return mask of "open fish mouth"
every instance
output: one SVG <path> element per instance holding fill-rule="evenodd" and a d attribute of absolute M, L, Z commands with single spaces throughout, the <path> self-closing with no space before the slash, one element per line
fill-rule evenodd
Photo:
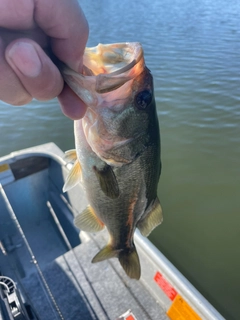
<path fill-rule="evenodd" d="M 127 135 L 125 130 L 119 128 L 120 121 L 118 121 L 116 115 L 123 113 L 133 101 L 133 97 L 134 93 L 132 89 L 134 81 L 143 71 L 145 66 L 142 45 L 139 43 L 135 42 L 133 43 L 126 43 L 102 45 L 102 44 L 92 48 L 86 48 L 83 59 L 83 74 L 79 74 L 65 67 L 62 71 L 65 80 L 72 89 L 86 104 L 88 108 L 82 121 L 84 133 L 90 147 L 100 158 L 110 164 L 114 164 L 118 166 L 124 163 L 129 163 L 129 159 L 119 156 L 114 160 L 107 151 L 119 148 L 132 142 L 136 135 Z"/>
<path fill-rule="evenodd" d="M 134 67 L 143 57 L 143 51 L 141 45 L 138 43 L 122 43 L 118 44 L 113 44 L 105 45 L 99 44 L 98 46 L 91 48 L 86 48 L 85 53 L 83 59 L 83 66 L 84 64 L 83 74 L 88 75 L 111 74 L 111 76 L 122 74 L 128 71 Z"/>
<path fill-rule="evenodd" d="M 125 43 L 104 45 L 100 44 L 98 46 L 91 48 L 86 48 L 83 58 L 83 73 L 81 74 L 77 73 L 65 66 L 61 66 L 62 73 L 65 81 L 70 87 L 85 103 L 88 107 L 95 106 L 101 102 L 101 98 L 98 94 L 108 93 L 120 87 L 129 80 L 133 79 L 141 73 L 145 64 L 144 63 L 143 50 L 141 44 L 137 42 Z"/>

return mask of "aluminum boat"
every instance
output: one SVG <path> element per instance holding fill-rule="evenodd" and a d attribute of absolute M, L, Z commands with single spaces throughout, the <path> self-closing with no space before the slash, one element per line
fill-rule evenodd
<path fill-rule="evenodd" d="M 112 319 L 143 320 L 148 319 L 197 320 L 201 319 L 214 320 L 224 319 L 217 311 L 166 258 L 148 239 L 144 238 L 136 231 L 135 236 L 135 243 L 139 254 L 142 270 L 142 275 L 140 281 L 132 280 L 127 277 L 116 259 L 112 259 L 96 264 L 91 264 L 91 259 L 107 241 L 107 235 L 105 231 L 94 234 L 88 234 L 77 229 L 73 223 L 73 218 L 86 207 L 87 203 L 80 185 L 63 195 L 62 188 L 65 180 L 71 166 L 64 161 L 64 154 L 53 142 L 15 152 L 0 158 L 0 320 L 27 320 L 34 319 L 42 320 L 65 319 L 70 320 L 87 319 Z"/>

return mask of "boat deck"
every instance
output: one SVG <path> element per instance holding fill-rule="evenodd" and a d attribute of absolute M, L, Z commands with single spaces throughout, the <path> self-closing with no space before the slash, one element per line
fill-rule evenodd
<path fill-rule="evenodd" d="M 1 189 L 0 198 L 1 217 L 0 230 L 0 241 L 2 248 L 0 252 L 0 270 L 3 275 L 14 279 L 24 298 L 32 307 L 37 318 L 46 320 L 51 319 L 65 319 L 69 320 L 84 319 L 117 319 L 123 314 L 131 310 L 136 319 L 143 319 L 163 320 L 168 318 L 162 308 L 139 281 L 131 280 L 127 277 L 116 259 L 95 264 L 90 263 L 92 258 L 107 241 L 107 233 L 103 232 L 92 236 L 82 233 L 83 242 L 79 237 L 79 231 L 72 223 L 73 213 L 66 196 L 62 194 L 56 186 L 56 182 L 51 179 L 51 162 L 47 167 L 29 175 L 23 176 Z M 60 226 L 64 226 L 64 230 L 59 230 Z M 22 236 L 26 237 L 26 243 Z"/>
<path fill-rule="evenodd" d="M 16 217 L 27 240 L 30 244 L 32 250 L 37 259 L 41 268 L 44 268 L 46 264 L 66 252 L 68 248 L 53 219 L 46 202 L 49 201 L 55 209 L 59 219 L 62 219 L 61 223 L 65 225 L 65 232 L 67 232 L 70 243 L 72 247 L 80 244 L 79 234 L 79 230 L 72 225 L 72 221 L 67 222 L 72 219 L 72 215 L 59 197 L 59 193 L 54 184 L 49 180 L 47 168 L 31 175 L 15 181 L 13 184 L 6 185 L 4 188 L 7 199 Z M 17 271 L 21 278 L 35 271 L 35 265 L 29 262 L 29 253 L 23 241 L 21 233 L 18 229 L 14 220 L 10 213 L 2 196 L 0 196 L 1 219 L 0 228 L 0 240 L 2 245 L 6 250 L 8 254 L 2 257 L 0 252 L 0 268 L 2 273 L 6 272 L 11 273 L 11 269 L 15 272 L 17 264 Z M 47 185 L 45 181 L 49 181 Z"/>
<path fill-rule="evenodd" d="M 123 314 L 130 309 L 135 317 L 143 320 L 148 319 L 165 320 L 169 319 L 162 308 L 148 292 L 141 282 L 128 279 L 122 271 L 120 266 L 117 260 L 106 261 L 98 264 L 91 264 L 91 260 L 95 253 L 99 250 L 99 246 L 104 240 L 103 234 L 98 234 L 66 253 L 47 265 L 43 270 L 44 277 L 47 281 L 56 302 L 57 308 L 56 307 L 42 289 L 41 279 L 36 274 L 32 274 L 23 281 L 26 292 L 31 299 L 35 307 L 36 312 L 41 315 L 42 319 L 105 319 L 117 319 Z"/>
<path fill-rule="evenodd" d="M 100 248 L 104 247 L 108 240 L 107 232 L 103 231 L 96 234 L 88 234 L 78 230 L 73 223 L 73 218 L 88 206 L 81 187 L 77 186 L 66 194 L 62 194 L 62 188 L 70 167 L 62 160 L 63 152 L 53 144 L 49 143 L 44 145 L 17 152 L 5 157 L 0 158 L 0 320 L 52 320 L 56 319 L 77 320 L 105 319 L 118 320 L 143 320 L 147 319 L 160 320 L 168 320 L 188 319 L 195 320 L 225 320 L 212 306 L 166 258 L 159 250 L 138 232 L 135 233 L 135 242 L 140 259 L 142 272 L 140 281 L 129 279 L 116 258 L 94 264 L 90 262 Z M 5 280 L 8 281 L 7 277 L 11 278 L 16 285 L 20 296 L 21 306 L 14 304 L 16 300 L 11 303 L 12 312 L 22 311 L 21 317 L 9 317 L 7 297 Z"/>

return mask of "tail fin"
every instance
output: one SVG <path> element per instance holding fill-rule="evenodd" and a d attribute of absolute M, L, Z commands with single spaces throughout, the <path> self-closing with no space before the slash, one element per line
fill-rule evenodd
<path fill-rule="evenodd" d="M 114 250 L 110 244 L 108 244 L 96 254 L 92 260 L 92 263 L 94 263 L 106 260 L 111 258 L 119 256 L 118 255 L 118 253 Z"/>
<path fill-rule="evenodd" d="M 135 246 L 130 250 L 125 250 L 120 252 L 118 257 L 119 261 L 126 273 L 129 277 L 134 279 L 139 280 L 141 275 L 141 268 L 139 259 L 138 254 L 136 250 Z"/>
<path fill-rule="evenodd" d="M 112 246 L 109 244 L 102 249 L 98 252 L 96 256 L 92 259 L 92 263 L 94 263 L 106 260 L 114 257 L 118 257 L 120 263 L 127 275 L 131 278 L 139 280 L 141 275 L 141 270 L 139 258 L 135 246 L 130 249 L 122 250 L 114 250 Z"/>

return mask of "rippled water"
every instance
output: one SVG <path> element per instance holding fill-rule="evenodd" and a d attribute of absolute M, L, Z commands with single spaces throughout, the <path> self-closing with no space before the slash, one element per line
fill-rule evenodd
<path fill-rule="evenodd" d="M 195 1 L 191 0 L 133 1 L 124 0 L 117 2 L 104 0 L 98 1 L 81 0 L 90 25 L 89 46 L 94 46 L 100 42 L 105 43 L 131 41 L 139 41 L 143 44 L 147 65 L 152 71 L 155 82 L 155 91 L 161 130 L 163 170 L 159 186 L 159 194 L 164 212 L 164 223 L 154 231 L 150 238 L 159 248 L 218 310 L 228 319 L 239 319 L 240 259 L 239 255 L 240 231 L 240 93 L 240 1 L 209 0 Z M 22 108 L 0 105 L 0 156 L 14 150 L 54 140 L 63 149 L 73 148 L 72 122 L 60 114 L 56 99 L 44 104 L 36 101 Z"/>

